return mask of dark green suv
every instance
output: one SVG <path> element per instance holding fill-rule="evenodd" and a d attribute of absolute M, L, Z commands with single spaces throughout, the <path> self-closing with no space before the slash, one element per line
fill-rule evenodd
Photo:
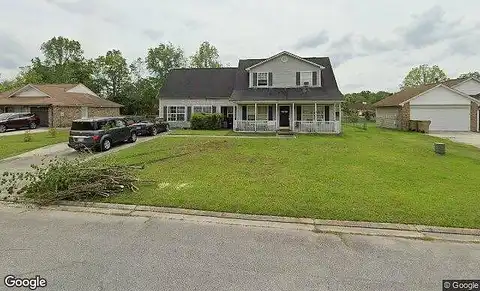
<path fill-rule="evenodd" d="M 89 149 L 90 150 L 95 150 L 108 151 L 115 144 L 126 142 L 136 142 L 137 138 L 137 134 L 135 128 L 128 125 L 125 119 L 120 117 L 102 117 L 100 118 L 96 118 L 73 120 L 71 128 L 68 146 L 78 151 Z"/>

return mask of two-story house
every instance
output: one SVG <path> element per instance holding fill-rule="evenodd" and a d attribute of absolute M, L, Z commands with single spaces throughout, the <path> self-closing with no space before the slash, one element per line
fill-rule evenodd
<path fill-rule="evenodd" d="M 168 121 L 172 127 L 189 127 L 189 121 L 192 114 L 197 112 L 212 113 L 218 112 L 224 114 L 229 126 L 235 131 L 256 132 L 287 130 L 298 132 L 341 133 L 341 103 L 344 97 L 338 88 L 329 57 L 313 57 L 303 58 L 285 51 L 266 59 L 252 59 L 240 60 L 237 68 L 179 69 L 173 70 L 167 78 L 165 86 L 159 92 L 159 115 Z"/>

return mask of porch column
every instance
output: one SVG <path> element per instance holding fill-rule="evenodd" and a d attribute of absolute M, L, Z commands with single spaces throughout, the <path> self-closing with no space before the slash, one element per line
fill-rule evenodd
<path fill-rule="evenodd" d="M 341 103 L 338 103 L 339 109 L 339 115 L 338 128 L 338 132 L 341 132 L 342 122 L 342 110 Z"/>
<path fill-rule="evenodd" d="M 255 125 L 254 129 L 255 127 L 255 133 L 257 130 L 257 103 L 255 103 L 255 121 L 254 119 L 255 123 L 254 127 Z"/>
<path fill-rule="evenodd" d="M 279 127 L 279 123 L 278 119 L 279 115 L 278 110 L 278 103 L 276 103 L 275 117 L 276 125 L 276 129 L 280 128 Z"/>
<path fill-rule="evenodd" d="M 314 120 L 316 124 L 317 121 L 317 104 L 315 101 L 314 106 Z"/>
<path fill-rule="evenodd" d="M 291 113 L 292 119 L 292 130 L 296 129 L 295 128 L 295 106 L 293 102 L 292 105 L 292 115 Z"/>

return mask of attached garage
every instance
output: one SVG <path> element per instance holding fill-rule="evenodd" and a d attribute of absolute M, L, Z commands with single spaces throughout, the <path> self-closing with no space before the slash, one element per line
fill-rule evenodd
<path fill-rule="evenodd" d="M 410 118 L 413 120 L 431 120 L 430 129 L 432 131 L 470 131 L 470 105 L 464 106 L 457 106 L 451 105 L 447 106 L 431 105 L 433 106 L 415 105 L 411 105 L 410 110 L 411 108 Z"/>
<path fill-rule="evenodd" d="M 40 119 L 40 123 L 39 126 L 46 127 L 48 127 L 50 119 L 49 118 L 49 107 L 30 107 L 30 111 L 31 113 L 35 113 L 39 118 Z"/>

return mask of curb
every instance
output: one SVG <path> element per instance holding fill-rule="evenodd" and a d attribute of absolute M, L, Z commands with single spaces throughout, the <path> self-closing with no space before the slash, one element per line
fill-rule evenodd
<path fill-rule="evenodd" d="M 350 234 L 393 237 L 428 240 L 440 240 L 460 242 L 480 243 L 480 229 L 454 228 L 407 224 L 329 220 L 275 216 L 219 212 L 177 208 L 116 204 L 108 203 L 86 202 L 63 201 L 51 206 L 39 206 L 32 204 L 15 201 L 0 202 L 0 205 L 18 207 L 25 207 L 50 210 L 58 210 L 62 211 L 96 213 L 111 215 L 139 217 L 152 217 L 181 220 L 188 220 L 214 223 L 289 229 L 307 230 L 319 233 Z"/>

